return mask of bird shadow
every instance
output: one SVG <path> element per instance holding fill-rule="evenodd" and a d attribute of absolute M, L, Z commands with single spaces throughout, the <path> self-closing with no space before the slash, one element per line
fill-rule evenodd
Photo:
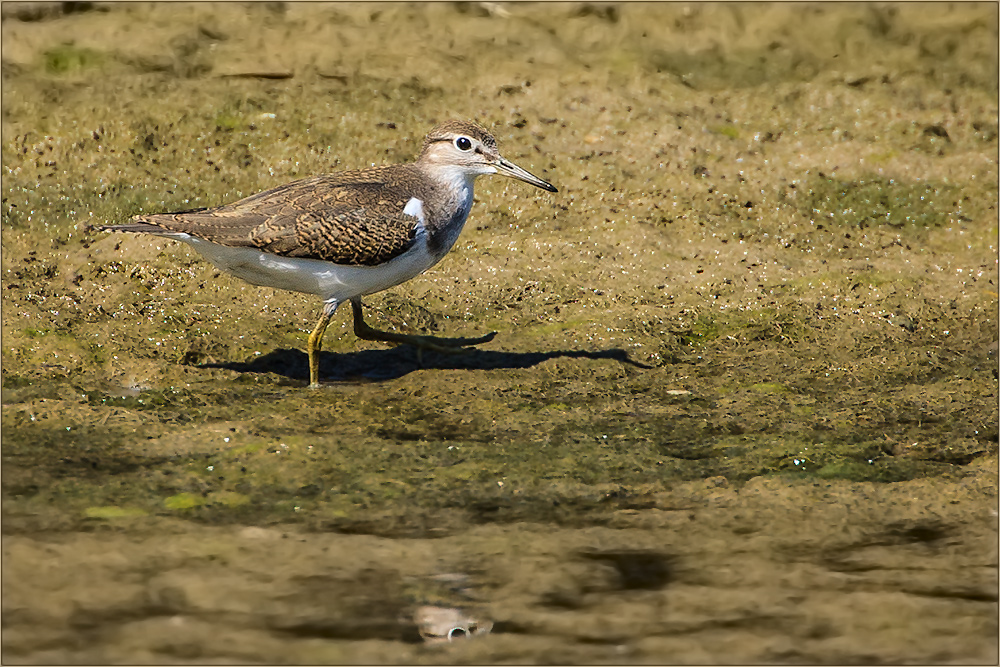
<path fill-rule="evenodd" d="M 608 359 L 638 368 L 649 369 L 653 367 L 630 359 L 626 351 L 618 348 L 598 351 L 568 350 L 541 352 L 518 352 L 492 351 L 469 348 L 458 354 L 447 354 L 425 351 L 420 354 L 412 347 L 403 345 L 394 348 L 343 353 L 320 352 L 320 377 L 324 383 L 364 380 L 381 381 L 396 379 L 418 370 L 437 369 L 488 370 L 529 368 L 550 359 L 563 358 Z M 244 362 L 206 363 L 196 365 L 202 368 L 216 368 L 248 373 L 272 373 L 294 380 L 308 381 L 308 355 L 297 349 L 279 349 Z"/>

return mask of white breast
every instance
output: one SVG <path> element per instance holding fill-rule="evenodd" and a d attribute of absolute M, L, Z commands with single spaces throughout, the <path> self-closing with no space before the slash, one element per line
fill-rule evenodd
<path fill-rule="evenodd" d="M 420 224 L 425 223 L 425 218 L 423 204 L 421 200 L 415 197 L 411 197 L 404 208 L 403 213 L 417 218 Z"/>

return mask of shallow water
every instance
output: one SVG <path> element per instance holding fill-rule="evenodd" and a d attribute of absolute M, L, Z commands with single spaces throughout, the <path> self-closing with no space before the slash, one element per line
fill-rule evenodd
<path fill-rule="evenodd" d="M 57 5 L 3 4 L 3 660 L 14 663 L 123 662 L 345 662 L 416 663 L 995 662 L 997 658 L 997 12 L 992 5 L 536 5 L 110 4 L 67 13 Z M 504 155 L 560 188 L 554 195 L 503 178 L 480 178 L 470 222 L 451 255 L 420 278 L 366 300 L 368 322 L 390 330 L 457 337 L 498 331 L 496 339 L 462 356 L 442 356 L 356 340 L 346 311 L 330 325 L 321 362 L 324 388 L 309 392 L 304 345 L 320 308 L 307 297 L 250 286 L 222 274 L 179 243 L 98 233 L 92 226 L 138 213 L 217 205 L 309 174 L 412 159 L 427 128 L 445 118 L 474 118 L 494 129 Z M 416 613 L 424 606 L 453 606 L 494 625 L 490 634 L 436 645 L 421 641 Z"/>

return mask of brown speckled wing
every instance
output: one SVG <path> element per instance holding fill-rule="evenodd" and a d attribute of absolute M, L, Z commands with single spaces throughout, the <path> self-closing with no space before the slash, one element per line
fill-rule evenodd
<path fill-rule="evenodd" d="M 402 212 L 411 194 L 421 191 L 418 175 L 404 165 L 314 177 L 293 182 L 218 208 L 135 217 L 130 224 L 116 228 L 122 231 L 153 231 L 142 227 L 149 225 L 165 230 L 186 233 L 225 246 L 254 247 L 281 256 L 317 259 L 348 265 L 377 265 L 400 255 L 414 245 L 417 219 Z"/>

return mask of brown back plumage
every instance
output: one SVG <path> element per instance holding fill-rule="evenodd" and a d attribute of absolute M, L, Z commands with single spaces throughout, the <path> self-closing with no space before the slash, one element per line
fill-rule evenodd
<path fill-rule="evenodd" d="M 326 260 L 340 264 L 376 265 L 400 255 L 412 246 L 416 231 L 417 219 L 402 212 L 411 196 L 426 196 L 427 185 L 413 165 L 407 164 L 336 173 L 298 180 L 220 207 L 200 210 L 137 216 L 127 225 L 107 227 L 119 231 L 180 232 L 226 246 L 253 247 L 278 255 Z"/>

